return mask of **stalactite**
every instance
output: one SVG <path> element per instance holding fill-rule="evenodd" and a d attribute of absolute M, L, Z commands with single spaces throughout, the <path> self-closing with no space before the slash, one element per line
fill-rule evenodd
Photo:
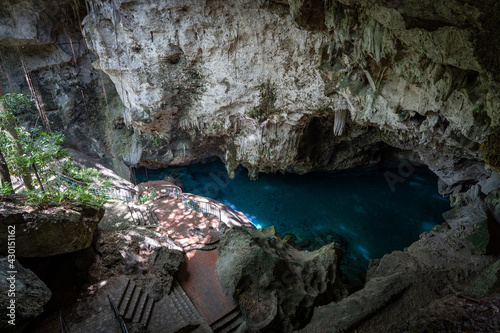
<path fill-rule="evenodd" d="M 341 136 L 343 132 L 343 130 L 345 126 L 347 115 L 347 110 L 343 109 L 345 110 L 335 111 L 334 126 L 333 130 L 335 136 Z"/>

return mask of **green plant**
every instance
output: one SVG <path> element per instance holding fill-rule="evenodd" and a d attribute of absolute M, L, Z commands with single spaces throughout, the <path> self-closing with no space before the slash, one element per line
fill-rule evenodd
<path fill-rule="evenodd" d="M 4 183 L 0 188 L 0 195 L 4 195 L 9 194 L 12 192 L 12 187 L 10 183 Z"/>
<path fill-rule="evenodd" d="M 250 117 L 260 121 L 267 119 L 271 115 L 276 112 L 275 104 L 276 100 L 276 96 L 274 84 L 268 81 L 260 85 L 259 89 L 260 93 L 260 100 L 258 105 L 254 107 L 247 111 L 247 115 Z"/>
<path fill-rule="evenodd" d="M 0 145 L 6 163 L 11 175 L 23 178 L 26 189 L 22 193 L 27 196 L 26 204 L 61 203 L 66 199 L 96 206 L 102 205 L 106 200 L 105 196 L 101 191 L 92 189 L 93 184 L 99 186 L 111 183 L 106 179 L 95 169 L 76 166 L 68 157 L 70 153 L 61 146 L 64 141 L 64 135 L 57 133 L 47 133 L 38 128 L 28 128 L 18 125 L 16 114 L 21 114 L 33 108 L 32 103 L 27 96 L 20 94 L 6 94 L 0 100 L 3 106 L 3 110 L 0 114 Z M 64 179 L 62 186 L 54 186 L 54 176 L 58 177 L 60 181 Z M 0 189 L 1 194 L 12 190 L 7 184 Z M 35 174 L 39 188 L 35 189 L 36 184 L 32 179 L 31 174 Z M 61 177 L 58 172 L 77 181 L 75 182 Z M 62 159 L 66 159 L 64 163 L 57 163 Z"/>
<path fill-rule="evenodd" d="M 142 195 L 140 195 L 139 200 L 140 203 L 143 204 L 152 199 L 156 197 L 158 194 L 155 188 L 154 187 L 150 187 L 143 192 L 142 191 Z"/>
<path fill-rule="evenodd" d="M 34 110 L 34 104 L 29 97 L 23 94 L 8 93 L 1 97 L 0 101 L 4 108 L 6 113 L 2 112 L 1 115 L 3 116 L 11 114 L 14 115 L 26 112 L 30 112 Z"/>
<path fill-rule="evenodd" d="M 40 181 L 46 180 L 54 174 L 52 170 L 46 167 L 52 160 L 67 157 L 69 152 L 61 148 L 61 144 L 64 140 L 63 134 L 50 134 L 43 132 L 38 128 L 32 129 L 30 133 L 25 127 L 19 126 L 14 128 L 16 132 L 15 136 L 7 134 L 5 130 L 0 132 L 0 140 L 10 172 L 14 176 L 22 177 L 29 173 L 35 172 Z"/>
<path fill-rule="evenodd" d="M 102 206 L 107 200 L 103 194 L 91 192 L 87 186 L 78 186 L 74 187 L 70 186 L 63 190 L 59 189 L 55 189 L 46 192 L 42 192 L 35 190 L 26 190 L 22 193 L 26 196 L 26 205 L 58 204 L 61 204 L 65 201 L 77 202 L 83 204 L 91 205 L 97 207 Z"/>

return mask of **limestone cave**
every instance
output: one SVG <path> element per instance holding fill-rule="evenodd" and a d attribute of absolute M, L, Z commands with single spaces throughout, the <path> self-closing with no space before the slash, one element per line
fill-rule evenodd
<path fill-rule="evenodd" d="M 0 0 L 0 331 L 21 333 L 70 332 L 140 333 L 349 332 L 500 332 L 500 2 L 496 0 L 227 0 Z"/>

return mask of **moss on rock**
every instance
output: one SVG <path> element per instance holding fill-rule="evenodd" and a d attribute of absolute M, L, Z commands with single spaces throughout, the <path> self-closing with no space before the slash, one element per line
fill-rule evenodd
<path fill-rule="evenodd" d="M 500 128 L 496 128 L 493 133 L 489 135 L 487 139 L 481 146 L 482 153 L 485 160 L 492 168 L 496 172 L 500 173 Z"/>

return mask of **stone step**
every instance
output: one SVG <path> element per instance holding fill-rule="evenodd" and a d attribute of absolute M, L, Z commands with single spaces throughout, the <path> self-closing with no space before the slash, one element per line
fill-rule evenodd
<path fill-rule="evenodd" d="M 143 288 L 137 287 L 136 287 L 131 297 L 128 308 L 126 313 L 123 314 L 123 318 L 127 320 L 132 320 L 136 311 L 141 311 L 140 307 L 138 310 L 138 305 L 141 294 L 143 294 L 142 289 Z"/>
<path fill-rule="evenodd" d="M 195 321 L 201 318 L 200 314 L 198 312 L 184 291 L 176 281 L 173 285 L 172 291 L 169 296 L 171 297 L 179 311 L 185 319 L 187 321 Z"/>
<path fill-rule="evenodd" d="M 144 313 L 145 307 L 145 305 L 148 299 L 148 294 L 144 292 L 142 292 L 140 297 L 138 301 L 137 302 L 137 308 L 133 318 L 132 321 L 136 323 L 141 322 L 142 317 Z"/>
<path fill-rule="evenodd" d="M 176 292 L 173 289 L 172 291 L 169 295 L 173 303 L 179 312 L 186 321 L 189 321 L 191 316 L 189 312 L 188 312 L 186 308 L 182 303 L 183 301 L 178 297 Z"/>
<path fill-rule="evenodd" d="M 136 225 L 140 225 L 141 224 L 141 220 L 139 215 L 137 214 L 135 206 L 131 205 L 128 205 L 131 215 L 133 220 Z"/>
<path fill-rule="evenodd" d="M 135 283 L 129 280 L 129 281 L 126 288 L 125 289 L 119 305 L 118 308 L 119 313 L 123 315 L 127 310 L 133 293 L 136 287 Z"/>
<path fill-rule="evenodd" d="M 143 212 L 140 206 L 134 206 L 134 211 L 135 209 L 136 214 L 138 217 L 138 225 L 143 226 L 147 224 L 147 222 L 146 217 L 145 217 Z"/>
<path fill-rule="evenodd" d="M 159 225 L 160 223 L 159 219 L 155 211 L 148 207 L 148 210 L 151 216 L 151 220 L 155 225 Z"/>
<path fill-rule="evenodd" d="M 146 327 L 148 327 L 149 320 L 151 316 L 155 302 L 154 299 L 148 296 L 144 307 L 143 314 L 141 321 L 142 324 Z"/>
<path fill-rule="evenodd" d="M 154 226 L 159 225 L 159 220 L 155 212 L 150 209 L 149 207 L 141 205 L 142 206 L 134 205 L 129 205 L 129 209 L 135 224 L 141 226 Z"/>
<path fill-rule="evenodd" d="M 220 329 L 218 332 L 219 333 L 232 333 L 236 331 L 244 321 L 242 316 L 241 315 L 237 317 L 232 321 L 230 322 L 225 326 Z"/>
<path fill-rule="evenodd" d="M 126 278 L 125 278 L 118 280 L 120 281 L 122 285 L 124 285 L 123 289 L 120 294 L 118 301 L 116 305 L 118 310 L 120 309 L 121 305 L 123 302 L 127 291 L 131 282 L 130 279 Z M 125 280 L 126 280 L 126 282 L 122 282 Z"/>
<path fill-rule="evenodd" d="M 229 326 L 232 322 L 236 321 L 238 317 L 241 317 L 241 313 L 239 309 L 237 308 L 236 308 L 221 318 L 219 319 L 211 325 L 210 326 L 213 331 L 218 333 L 223 331 L 222 330 L 225 328 Z"/>

